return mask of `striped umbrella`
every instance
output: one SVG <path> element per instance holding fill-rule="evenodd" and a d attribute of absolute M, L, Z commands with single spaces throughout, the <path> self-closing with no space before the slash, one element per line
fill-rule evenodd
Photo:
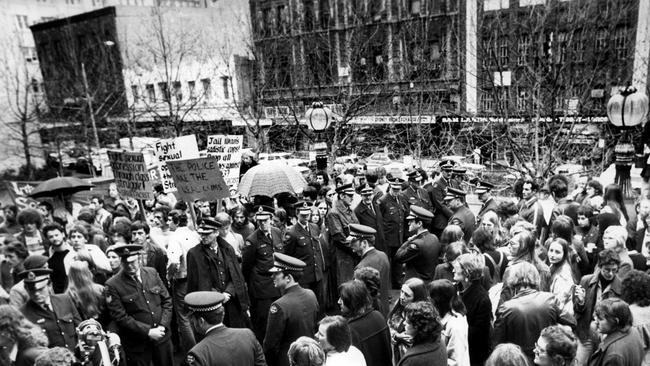
<path fill-rule="evenodd" d="M 281 162 L 266 162 L 251 168 L 245 173 L 240 182 L 238 188 L 239 192 L 245 196 L 252 196 L 263 195 L 272 197 L 276 194 L 285 192 L 294 193 L 299 193 L 308 185 L 303 176 L 295 169 Z"/>

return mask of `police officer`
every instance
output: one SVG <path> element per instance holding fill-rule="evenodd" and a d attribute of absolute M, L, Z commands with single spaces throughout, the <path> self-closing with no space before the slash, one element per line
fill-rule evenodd
<path fill-rule="evenodd" d="M 396 261 L 405 264 L 405 280 L 416 276 L 426 282 L 432 281 L 435 268 L 438 263 L 441 247 L 437 237 L 429 232 L 427 228 L 434 215 L 430 211 L 418 206 L 411 206 L 409 214 L 406 219 L 409 226 L 409 232 L 416 233 L 408 239 L 398 250 L 395 257 Z"/>
<path fill-rule="evenodd" d="M 329 211 L 326 216 L 326 223 L 331 243 L 335 249 L 336 261 L 336 281 L 338 285 L 352 279 L 354 270 L 355 261 L 356 259 L 346 240 L 349 233 L 348 226 L 353 223 L 358 223 L 358 220 L 352 208 L 352 203 L 355 193 L 352 184 L 344 184 L 335 189 L 338 197 Z"/>
<path fill-rule="evenodd" d="M 294 205 L 297 217 L 297 223 L 291 226 L 287 231 L 285 235 L 283 253 L 301 260 L 307 264 L 300 279 L 299 283 L 302 287 L 310 289 L 321 299 L 320 289 L 323 276 L 323 267 L 324 259 L 319 239 L 320 231 L 319 227 L 315 224 L 310 222 L 310 218 L 312 205 L 305 201 L 300 201 Z"/>
<path fill-rule="evenodd" d="M 152 361 L 154 365 L 173 366 L 173 356 L 170 326 L 172 311 L 172 300 L 163 282 L 154 268 L 141 266 L 139 257 L 142 253 L 142 245 L 125 245 L 114 248 L 115 253 L 121 257 L 122 265 L 120 272 L 107 281 L 106 286 L 108 310 L 117 327 L 117 332 L 124 341 L 123 346 L 129 366 L 149 366 Z"/>
<path fill-rule="evenodd" d="M 71 298 L 66 294 L 53 294 L 50 286 L 51 282 L 50 277 L 52 270 L 47 268 L 36 268 L 34 269 L 26 270 L 19 273 L 19 277 L 23 280 L 25 288 L 30 298 L 20 309 L 24 316 L 29 320 L 43 329 L 47 336 L 49 341 L 49 347 L 64 347 L 74 352 L 77 341 L 76 327 L 80 324 L 82 320 Z"/>
<path fill-rule="evenodd" d="M 434 217 L 430 225 L 429 230 L 435 235 L 439 237 L 442 232 L 447 225 L 451 214 L 445 205 L 444 200 L 447 190 L 450 185 L 450 181 L 454 165 L 452 161 L 447 160 L 440 162 L 439 166 L 441 173 L 439 177 L 435 179 L 432 185 L 427 187 L 427 191 L 429 192 L 434 209 Z"/>
<path fill-rule="evenodd" d="M 466 205 L 465 200 L 466 192 L 450 187 L 447 190 L 447 194 L 445 197 L 445 202 L 452 214 L 449 220 L 449 224 L 457 225 L 462 228 L 464 235 L 464 240 L 468 243 L 475 228 L 475 216 Z"/>
<path fill-rule="evenodd" d="M 457 189 L 463 189 L 463 184 L 466 180 L 466 175 L 467 169 L 463 167 L 457 166 L 456 166 L 452 168 L 452 173 L 450 181 L 450 186 Z"/>
<path fill-rule="evenodd" d="M 397 250 L 406 238 L 405 223 L 405 218 L 409 211 L 408 203 L 401 194 L 404 180 L 400 178 L 395 178 L 389 182 L 389 192 L 379 200 L 379 204 L 382 216 L 384 220 L 384 237 L 388 250 L 387 254 L 392 261 Z M 401 267 L 392 263 L 392 269 L 391 278 L 393 288 L 400 288 Z"/>
<path fill-rule="evenodd" d="M 223 323 L 225 311 L 223 305 L 227 298 L 224 294 L 214 291 L 198 291 L 187 294 L 183 299 L 190 313 L 190 322 L 195 333 L 204 338 L 191 349 L 186 357 L 186 364 L 190 366 L 207 366 L 212 365 L 235 366 L 266 366 L 263 350 L 252 331 L 246 328 L 227 328 Z"/>
<path fill-rule="evenodd" d="M 280 230 L 272 226 L 272 217 L 275 211 L 271 206 L 255 206 L 255 218 L 259 227 L 246 239 L 242 254 L 242 272 L 248 284 L 251 305 L 250 312 L 255 334 L 260 342 L 264 339 L 268 314 L 271 303 L 280 297 L 280 291 L 273 286 L 273 280 L 267 273 L 273 266 L 273 252 L 282 252 L 283 238 Z"/>
<path fill-rule="evenodd" d="M 481 209 L 478 213 L 477 218 L 477 224 L 480 223 L 484 214 L 489 211 L 493 211 L 496 212 L 498 207 L 498 203 L 494 197 L 492 196 L 491 191 L 495 186 L 491 183 L 485 181 L 479 180 L 476 183 L 476 189 L 475 191 L 478 196 L 478 198 L 482 203 Z"/>
<path fill-rule="evenodd" d="M 406 188 L 402 194 L 403 196 L 410 205 L 416 205 L 424 208 L 430 211 L 434 208 L 433 207 L 429 195 L 427 191 L 421 187 L 422 180 L 422 176 L 418 170 L 413 170 L 407 174 L 408 178 L 408 183 Z"/>
<path fill-rule="evenodd" d="M 306 265 L 303 261 L 281 253 L 274 253 L 274 266 L 269 270 L 272 274 L 274 286 L 282 292 L 283 296 L 272 304 L 269 310 L 268 324 L 263 346 L 267 361 L 270 366 L 289 366 L 287 354 L 290 344 L 301 336 L 311 337 L 315 333 L 318 315 L 318 303 L 315 295 L 311 290 L 302 288 L 298 283 Z"/>
<path fill-rule="evenodd" d="M 379 198 L 376 194 L 372 185 L 367 184 L 357 189 L 362 198 L 361 201 L 354 210 L 354 212 L 360 224 L 373 228 L 376 232 L 375 236 L 374 247 L 386 253 L 386 248 L 384 244 L 384 235 L 383 220 L 379 206 Z"/>

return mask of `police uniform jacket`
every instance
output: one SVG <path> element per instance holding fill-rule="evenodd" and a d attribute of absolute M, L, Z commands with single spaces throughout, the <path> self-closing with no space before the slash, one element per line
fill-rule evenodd
<path fill-rule="evenodd" d="M 264 350 L 268 364 L 276 366 L 289 366 L 287 354 L 290 344 L 301 336 L 311 337 L 315 333 L 318 317 L 318 303 L 315 294 L 310 290 L 296 285 L 287 289 L 282 297 L 274 302 L 270 307 L 269 312 L 266 335 L 264 341 Z"/>
<path fill-rule="evenodd" d="M 430 195 L 431 201 L 434 207 L 434 216 L 430 227 L 441 231 L 447 226 L 449 218 L 448 213 L 445 209 L 444 200 L 449 183 L 443 176 L 439 176 L 427 190 Z"/>
<path fill-rule="evenodd" d="M 350 207 L 346 206 L 344 202 L 340 200 L 336 200 L 333 205 L 332 209 L 326 214 L 326 221 L 329 232 L 330 238 L 335 246 L 339 249 L 349 254 L 353 253 L 349 247 L 345 244 L 347 237 L 349 234 L 349 224 L 355 223 L 359 223 L 359 222 L 354 212 Z"/>
<path fill-rule="evenodd" d="M 429 211 L 433 211 L 433 206 L 430 199 L 428 192 L 424 189 L 415 185 L 416 184 L 409 183 L 409 187 L 401 193 L 405 199 L 410 205 L 414 205 L 422 207 Z"/>
<path fill-rule="evenodd" d="M 363 202 L 360 202 L 354 210 L 354 212 L 359 222 L 359 224 L 371 227 L 376 230 L 374 247 L 382 251 L 386 251 L 386 247 L 384 237 L 384 228 L 383 219 L 379 205 L 379 198 L 374 196 L 371 202 L 371 207 Z"/>
<path fill-rule="evenodd" d="M 464 240 L 468 243 L 475 229 L 476 218 L 469 208 L 465 206 L 461 206 L 451 217 L 449 220 L 449 224 L 459 225 L 462 229 L 464 234 Z"/>
<path fill-rule="evenodd" d="M 155 269 L 148 267 L 142 267 L 140 271 L 141 283 L 129 275 L 125 271 L 121 271 L 106 282 L 107 296 L 107 304 L 111 317 L 115 321 L 121 338 L 129 342 L 123 342 L 124 348 L 131 351 L 143 351 L 150 340 L 148 336 L 149 329 L 163 325 L 166 329 L 165 336 L 157 343 L 162 343 L 168 340 L 171 335 L 170 326 L 172 311 L 172 300 L 167 290 Z"/>
<path fill-rule="evenodd" d="M 370 248 L 367 252 L 363 254 L 361 259 L 355 268 L 355 269 L 366 267 L 370 267 L 379 271 L 380 277 L 380 297 L 382 308 L 380 311 L 386 317 L 390 309 L 389 301 L 391 286 L 391 269 L 389 260 L 387 254 L 375 248 Z"/>
<path fill-rule="evenodd" d="M 248 284 L 249 293 L 252 298 L 261 299 L 269 299 L 276 298 L 280 296 L 279 290 L 274 287 L 272 278 L 268 272 L 273 266 L 273 252 L 282 252 L 282 241 L 283 237 L 279 228 L 271 227 L 271 239 L 263 231 L 256 229 L 246 240 L 245 246 L 242 250 L 242 272 Z"/>
<path fill-rule="evenodd" d="M 70 296 L 66 294 L 52 294 L 50 297 L 50 303 L 53 311 L 46 310 L 31 300 L 22 306 L 21 311 L 26 318 L 43 329 L 47 336 L 49 341 L 49 347 L 54 347 L 58 346 L 67 348 L 73 351 L 77 343 L 77 338 L 76 327 L 80 324 L 82 320 Z"/>
<path fill-rule="evenodd" d="M 384 221 L 384 238 L 388 247 L 399 247 L 405 238 L 405 219 L 406 215 L 409 211 L 409 206 L 405 199 L 400 195 L 394 196 L 391 194 L 385 194 L 379 201 L 381 211 Z"/>
<path fill-rule="evenodd" d="M 397 251 L 395 257 L 396 261 L 406 264 L 405 273 L 405 279 L 417 277 L 425 281 L 429 281 L 433 280 L 434 271 L 438 263 L 438 259 L 440 255 L 441 246 L 436 236 L 427 231 L 415 235 L 405 242 Z"/>
<path fill-rule="evenodd" d="M 492 211 L 497 212 L 498 207 L 498 203 L 496 199 L 492 197 L 490 197 L 487 202 L 483 203 L 483 204 L 477 216 L 478 221 L 479 223 L 482 219 L 483 215 L 489 211 Z"/>
<path fill-rule="evenodd" d="M 300 285 L 307 285 L 321 280 L 323 276 L 324 259 L 319 239 L 320 231 L 317 225 L 312 223 L 308 222 L 306 227 L 302 226 L 299 222 L 290 227 L 285 234 L 283 253 L 299 259 L 306 263 L 303 274 L 299 281 Z"/>
<path fill-rule="evenodd" d="M 231 328 L 221 325 L 210 330 L 201 341 L 192 348 L 186 358 L 186 363 L 190 366 L 209 366 L 213 365 L 234 366 L 267 366 L 262 348 L 252 331 L 244 328 L 240 329 Z"/>

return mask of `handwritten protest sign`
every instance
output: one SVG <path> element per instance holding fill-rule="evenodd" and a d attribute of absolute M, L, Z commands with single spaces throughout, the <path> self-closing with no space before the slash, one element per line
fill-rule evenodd
<path fill-rule="evenodd" d="M 142 153 L 130 152 L 108 151 L 108 156 L 118 191 L 122 196 L 129 197 L 136 199 L 153 199 L 153 191 L 152 184 L 145 160 Z"/>
<path fill-rule="evenodd" d="M 176 185 L 177 193 L 181 199 L 190 202 L 197 199 L 204 200 L 218 200 L 229 197 L 229 187 L 225 182 L 220 170 L 216 157 L 206 157 L 205 158 L 168 161 L 167 164 L 168 169 Z"/>
<path fill-rule="evenodd" d="M 208 136 L 207 145 L 207 154 L 216 158 L 218 162 L 225 181 L 228 185 L 236 188 L 239 182 L 239 175 L 242 153 L 243 135 L 213 135 Z"/>
<path fill-rule="evenodd" d="M 155 143 L 153 153 L 159 169 L 161 182 L 166 193 L 176 192 L 176 187 L 165 162 L 173 160 L 199 158 L 199 151 L 195 135 L 188 135 L 170 139 L 161 139 Z"/>

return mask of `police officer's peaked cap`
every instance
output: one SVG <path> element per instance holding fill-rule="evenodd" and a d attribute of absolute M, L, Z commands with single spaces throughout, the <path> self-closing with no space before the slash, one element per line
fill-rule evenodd
<path fill-rule="evenodd" d="M 440 169 L 446 171 L 452 171 L 455 165 L 455 162 L 452 160 L 442 160 L 444 161 L 440 161 L 439 166 Z"/>
<path fill-rule="evenodd" d="M 403 188 L 405 181 L 404 179 L 397 177 L 389 181 L 391 188 Z"/>
<path fill-rule="evenodd" d="M 422 176 L 418 170 L 412 170 L 407 174 L 409 181 L 421 181 L 422 177 Z"/>
<path fill-rule="evenodd" d="M 424 221 L 429 221 L 433 219 L 433 213 L 432 213 L 424 208 L 415 205 L 411 205 L 409 215 L 405 218 L 408 220 L 414 219 L 418 219 Z"/>
<path fill-rule="evenodd" d="M 298 214 L 310 214 L 312 209 L 313 205 L 311 202 L 307 201 L 300 201 L 293 205 L 295 209 Z"/>
<path fill-rule="evenodd" d="M 136 255 L 140 254 L 143 248 L 141 245 L 133 244 L 124 244 L 114 247 L 114 249 L 113 249 L 116 254 L 123 259 Z"/>
<path fill-rule="evenodd" d="M 376 232 L 376 230 L 371 227 L 365 225 L 357 224 L 350 224 L 349 227 L 350 232 L 349 236 L 356 238 L 370 238 L 375 236 Z"/>
<path fill-rule="evenodd" d="M 259 205 L 254 208 L 256 218 L 259 219 L 265 219 L 269 218 L 275 213 L 275 209 L 272 207 L 264 205 Z"/>
<path fill-rule="evenodd" d="M 32 254 L 34 255 L 29 255 L 23 262 L 23 267 L 25 270 L 29 270 L 37 268 L 41 268 L 45 267 L 48 263 L 49 258 L 43 255 L 37 254 Z"/>
<path fill-rule="evenodd" d="M 451 187 L 449 187 L 448 186 L 446 195 L 443 199 L 447 201 L 456 198 L 463 198 L 466 196 L 466 192 L 462 191 L 462 190 Z"/>
<path fill-rule="evenodd" d="M 350 195 L 354 194 L 355 192 L 352 183 L 348 183 L 340 186 L 337 188 L 336 187 L 336 192 L 339 194 L 344 193 Z"/>
<path fill-rule="evenodd" d="M 209 234 L 213 232 L 222 227 L 224 227 L 222 223 L 212 218 L 203 218 L 197 230 L 198 234 Z"/>
<path fill-rule="evenodd" d="M 218 309 L 222 307 L 222 305 L 225 300 L 225 296 L 221 293 L 214 291 L 195 291 L 197 292 L 192 292 L 186 295 L 184 298 L 185 303 L 190 311 L 202 313 L 210 312 Z"/>
<path fill-rule="evenodd" d="M 272 273 L 288 271 L 291 272 L 301 272 L 306 267 L 306 263 L 301 260 L 291 256 L 281 253 L 274 253 L 274 263 L 273 267 L 268 271 Z"/>
<path fill-rule="evenodd" d="M 459 174 L 465 174 L 467 171 L 467 169 L 463 167 L 453 167 L 452 169 L 452 173 Z"/>
<path fill-rule="evenodd" d="M 18 274 L 18 277 L 28 284 L 31 283 L 35 283 L 47 280 L 49 280 L 52 270 L 48 268 L 35 268 L 31 269 L 22 271 Z"/>
<path fill-rule="evenodd" d="M 358 188 L 358 192 L 362 195 L 366 195 L 371 194 L 375 191 L 374 190 L 373 186 L 369 184 L 366 184 Z"/>
<path fill-rule="evenodd" d="M 494 185 L 491 183 L 479 180 L 476 183 L 476 188 L 475 192 L 478 194 L 482 194 L 487 192 L 494 188 Z"/>

